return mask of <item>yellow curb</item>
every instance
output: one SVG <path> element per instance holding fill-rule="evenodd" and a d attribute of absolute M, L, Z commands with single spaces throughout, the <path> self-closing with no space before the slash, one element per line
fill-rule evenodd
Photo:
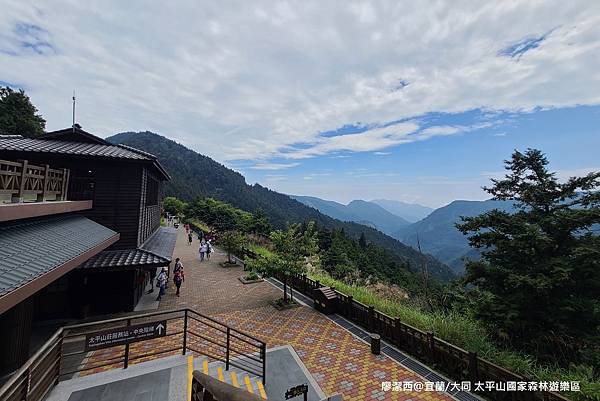
<path fill-rule="evenodd" d="M 246 374 L 244 377 L 245 384 L 248 392 L 253 393 L 254 393 L 254 391 L 249 378 Z"/>
<path fill-rule="evenodd" d="M 267 398 L 266 391 L 265 393 L 264 387 L 262 381 L 258 380 L 257 380 L 257 386 L 261 397 L 266 400 Z"/>

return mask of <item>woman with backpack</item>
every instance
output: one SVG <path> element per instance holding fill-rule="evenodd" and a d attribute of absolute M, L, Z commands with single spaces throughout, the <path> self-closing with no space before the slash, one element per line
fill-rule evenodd
<path fill-rule="evenodd" d="M 180 260 L 180 258 L 176 258 L 176 261 L 173 272 L 174 276 L 173 277 L 174 282 L 177 289 L 176 294 L 176 296 L 180 297 L 180 290 L 181 284 L 185 281 L 183 265 Z"/>

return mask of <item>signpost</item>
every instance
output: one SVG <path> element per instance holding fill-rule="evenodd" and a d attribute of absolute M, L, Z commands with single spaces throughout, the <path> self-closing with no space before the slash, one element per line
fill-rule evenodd
<path fill-rule="evenodd" d="M 86 336 L 85 350 L 90 351 L 142 341 L 166 336 L 167 326 L 167 320 L 141 324 L 122 327 L 118 327 L 88 334 Z"/>
<path fill-rule="evenodd" d="M 302 384 L 291 388 L 286 391 L 285 396 L 285 400 L 290 399 L 300 395 L 301 395 L 305 396 L 303 397 L 304 401 L 307 401 L 308 385 L 306 384 Z"/>

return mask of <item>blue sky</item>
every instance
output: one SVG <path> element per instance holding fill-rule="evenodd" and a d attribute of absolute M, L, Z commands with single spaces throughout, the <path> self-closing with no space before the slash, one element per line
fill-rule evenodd
<path fill-rule="evenodd" d="M 452 1 L 429 3 L 386 1 L 361 1 L 303 2 L 179 1 L 176 7 L 165 8 L 162 2 L 146 1 L 86 3 L 66 0 L 45 4 L 24 0 L 7 0 L 0 15 L 0 83 L 25 88 L 46 119 L 50 130 L 70 126 L 72 90 L 77 90 L 77 121 L 90 131 L 104 137 L 120 132 L 148 130 L 160 133 L 243 173 L 250 184 L 255 182 L 286 193 L 312 195 L 344 202 L 354 199 L 386 198 L 439 206 L 456 199 L 484 199 L 481 187 L 502 172 L 502 162 L 515 149 L 536 147 L 546 152 L 560 178 L 600 168 L 597 155 L 600 97 L 600 3 L 587 1 L 507 2 Z"/>

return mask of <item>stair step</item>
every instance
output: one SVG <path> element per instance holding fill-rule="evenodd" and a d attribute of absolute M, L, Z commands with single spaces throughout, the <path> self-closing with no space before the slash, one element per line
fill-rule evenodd
<path fill-rule="evenodd" d="M 262 398 L 266 400 L 267 396 L 262 382 L 258 376 L 252 375 L 247 372 L 237 369 L 231 368 L 227 371 L 224 363 L 217 361 L 209 362 L 206 357 L 199 357 L 194 360 L 194 369 L 199 370 L 208 375 L 226 383 L 245 390 L 251 393 L 259 395 Z"/>

